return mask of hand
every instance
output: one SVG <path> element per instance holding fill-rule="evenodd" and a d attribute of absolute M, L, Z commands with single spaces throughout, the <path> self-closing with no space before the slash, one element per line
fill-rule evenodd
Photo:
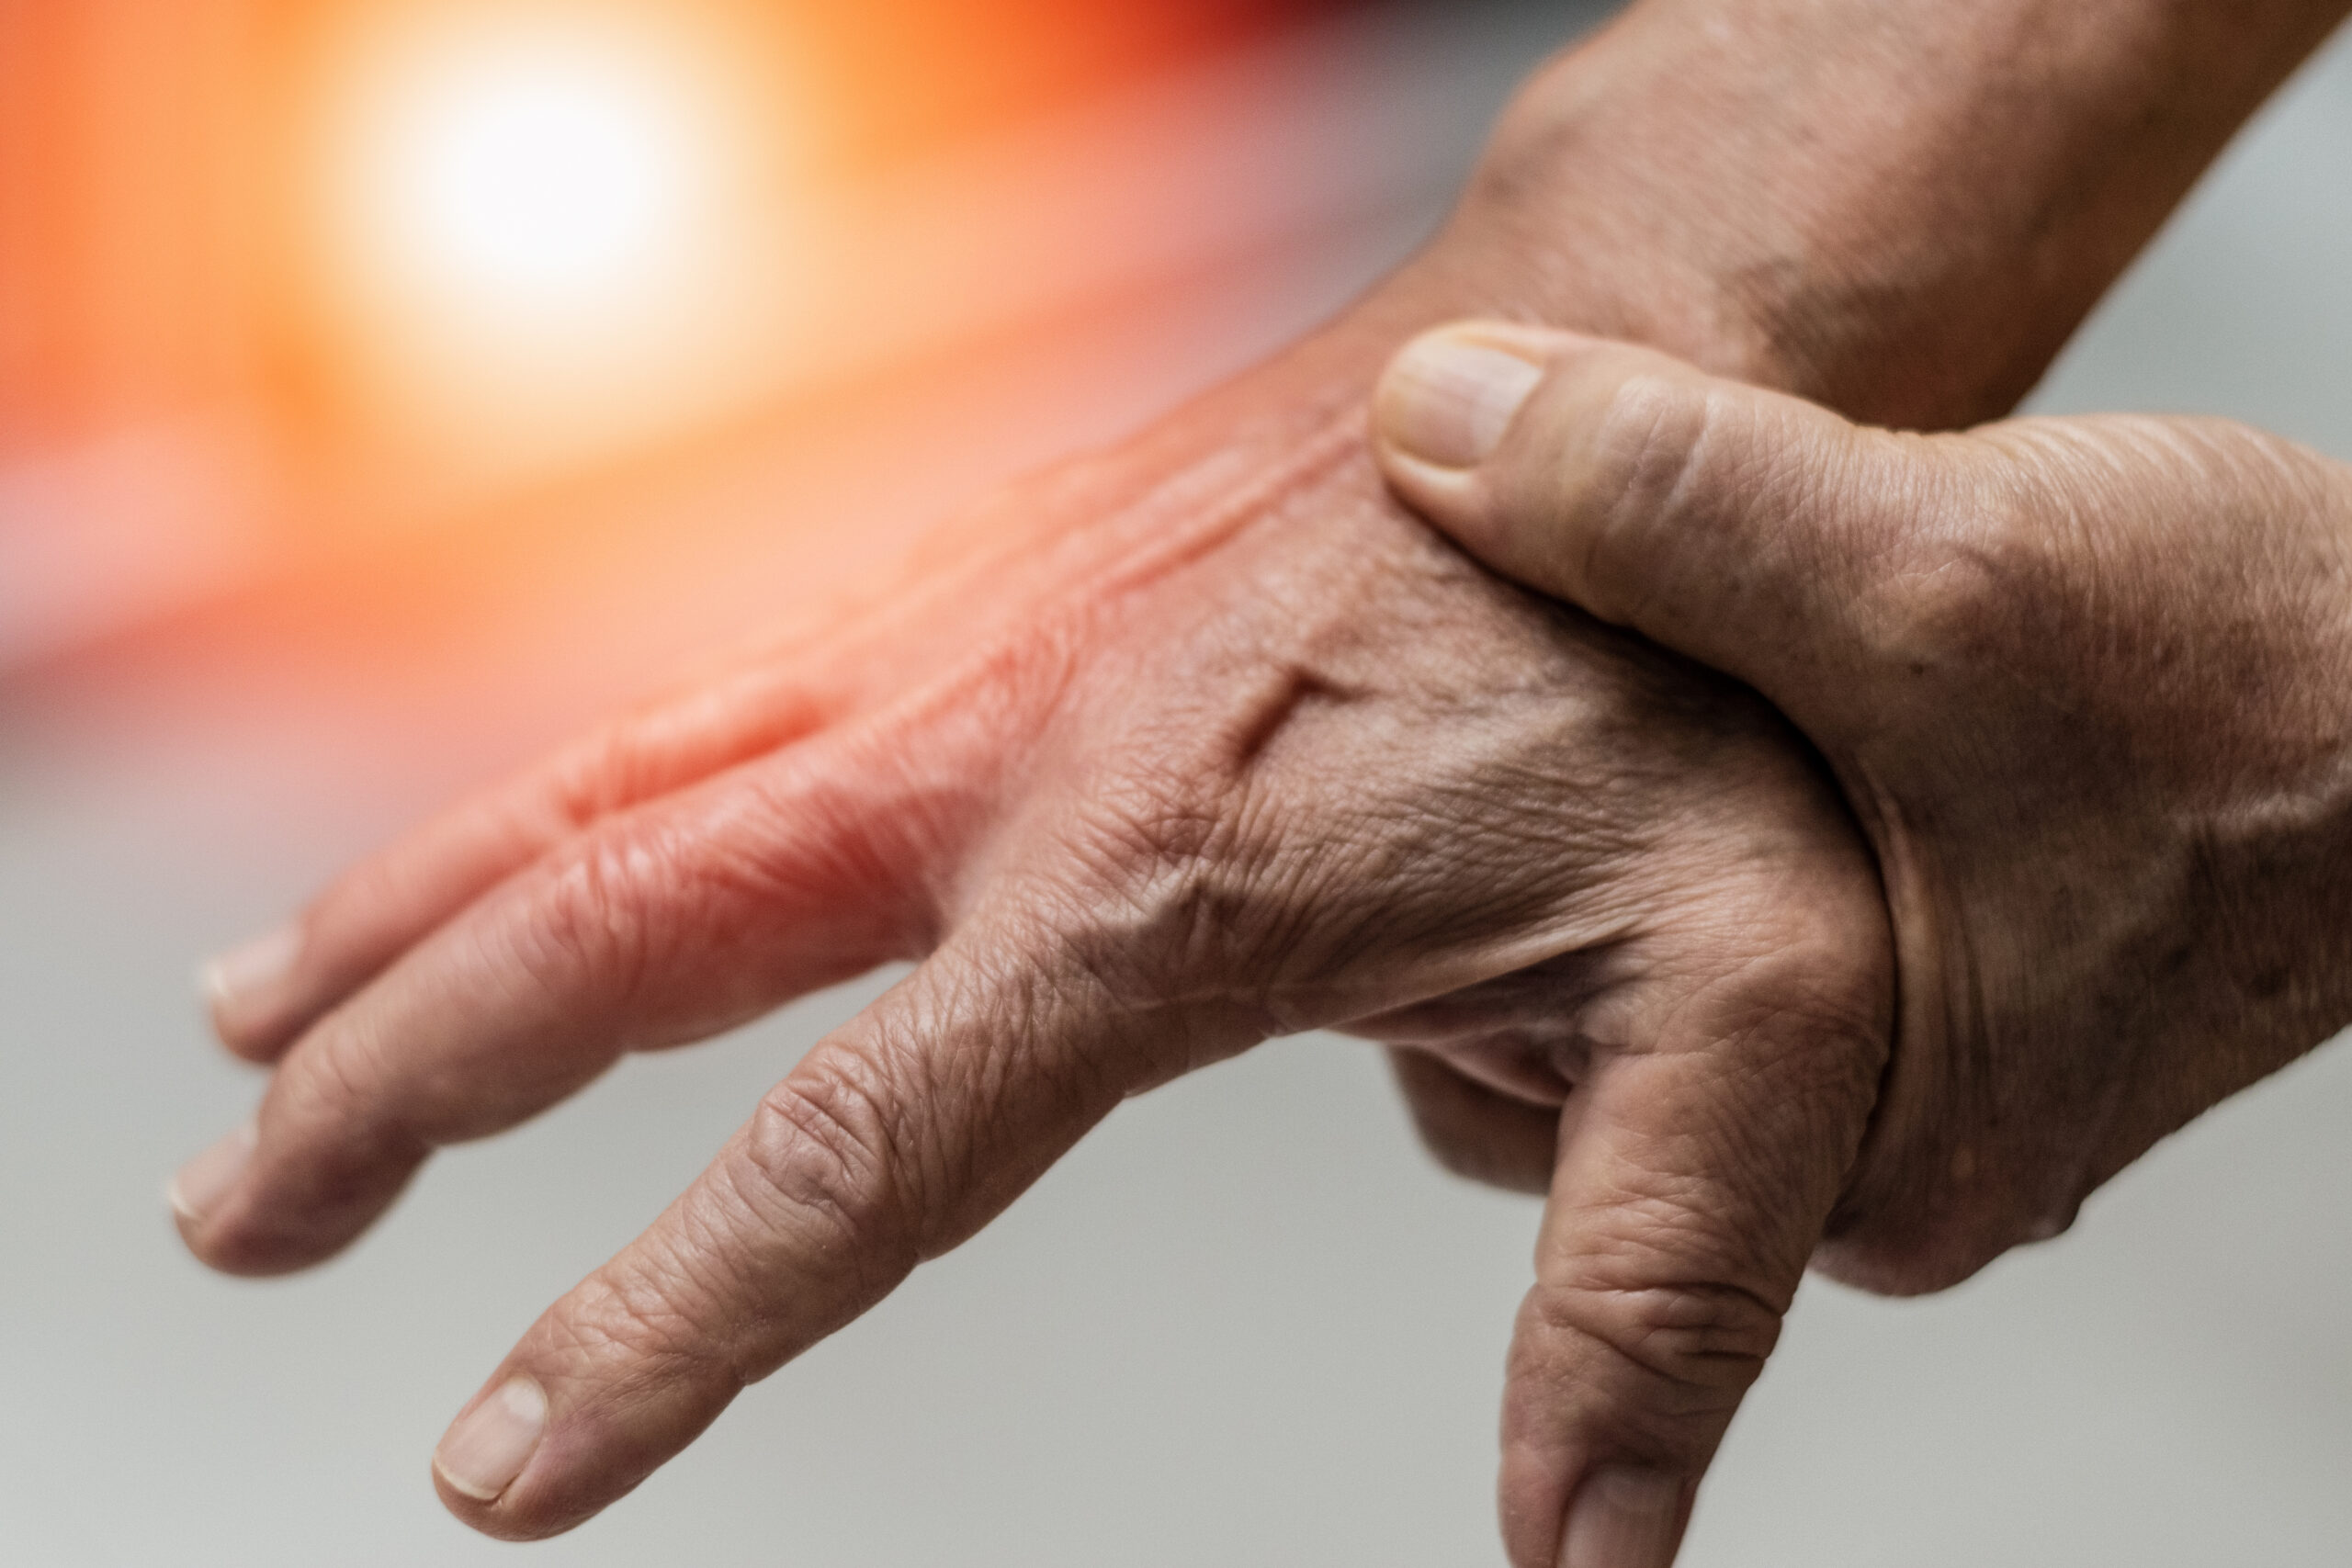
<path fill-rule="evenodd" d="M 1378 403 L 1385 467 L 1399 492 L 1493 568 L 1752 683 L 1820 748 L 1874 846 L 1894 919 L 1901 1003 L 1896 1050 L 1871 1134 L 1823 1259 L 1842 1275 L 1888 1290 L 1952 1284 L 2011 1246 L 2064 1230 L 2084 1197 L 2165 1134 L 2352 1021 L 2352 468 L 2224 421 L 2132 417 L 2024 420 L 1939 437 L 1867 430 L 1801 400 L 1719 380 L 1651 351 L 1530 328 L 1469 326 L 1429 334 L 1398 357 Z"/>
<path fill-rule="evenodd" d="M 1588 1463 L 1618 1467 L 1594 1495 L 1634 1517 L 1585 1530 L 1665 1536 L 1772 1338 L 1868 1120 L 1888 1015 L 1884 923 L 1867 863 L 1827 788 L 1758 703 L 1503 589 L 1378 500 L 1357 412 L 1251 460 L 1238 502 L 1223 465 L 1182 473 L 1121 514 L 1088 495 L 1080 581 L 1024 585 L 1027 558 L 956 570 L 956 598 L 1012 604 L 1014 626 L 964 648 L 894 614 L 725 694 L 691 695 L 366 867 L 313 908 L 274 1015 L 224 1010 L 232 1036 L 277 1066 L 243 1168 L 190 1203 L 190 1243 L 218 1266 L 263 1273 L 317 1262 L 374 1219 L 433 1146 L 497 1132 L 580 1087 L 624 1052 L 688 1041 L 882 961 L 929 954 L 911 977 L 797 1066 L 676 1207 L 528 1332 L 441 1452 L 451 1506 L 494 1533 L 539 1536 L 585 1517 L 684 1444 L 735 1395 L 978 1229 L 1122 1099 L 1281 1032 L 1340 1024 L 1443 1055 L 1508 1135 L 1475 1134 L 1479 1156 L 1552 1174 L 1539 1276 L 1514 1360 L 1517 1485 L 1553 1532 Z M 1068 503 L 1042 486 L 1023 510 Z"/>
<path fill-rule="evenodd" d="M 1522 311 L 1645 337 L 1717 367 L 1826 394 L 1856 411 L 1937 423 L 1996 406 L 2025 383 L 2229 131 L 2321 32 L 2312 0 L 1987 0 L 1980 6 L 1655 1 L 1540 78 L 1511 115 L 1455 223 L 1421 260 L 1317 340 L 1119 452 L 1015 491 L 933 557 L 888 606 L 639 719 L 353 873 L 291 931 L 222 970 L 215 1019 L 235 1049 L 277 1069 L 255 1125 L 183 1173 L 182 1227 L 199 1256 L 243 1272 L 301 1267 L 356 1235 L 435 1145 L 494 1133 L 586 1082 L 623 1051 L 690 1040 L 891 956 L 931 954 L 911 980 L 801 1065 L 664 1220 L 542 1319 L 463 1415 L 439 1453 L 444 1499 L 493 1534 L 547 1535 L 593 1514 L 685 1444 L 730 1397 L 983 1223 L 1121 1096 L 1278 1031 L 1331 1022 L 1430 1048 L 1403 1069 L 1422 1121 L 1456 1166 L 1555 1192 L 1512 1371 L 1502 1510 L 1515 1563 L 1649 1568 L 1669 1559 L 1698 1475 L 1765 1349 L 1866 1119 L 1886 1008 L 1883 912 L 1834 799 L 1760 704 L 1482 579 L 1385 502 L 1360 435 L 1375 367 L 1410 331 L 1473 309 Z M 2030 83 L 2034 114 L 1984 114 L 1983 82 Z"/>

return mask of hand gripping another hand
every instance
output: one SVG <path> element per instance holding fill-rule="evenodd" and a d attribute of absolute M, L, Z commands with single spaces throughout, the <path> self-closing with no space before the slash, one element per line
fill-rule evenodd
<path fill-rule="evenodd" d="M 199 1258 L 238 1273 L 304 1268 L 354 1241 L 438 1146 L 495 1134 L 572 1094 L 625 1054 L 691 1042 L 892 959 L 915 972 L 788 1073 L 674 1206 L 530 1327 L 444 1438 L 436 1467 L 445 1502 L 487 1533 L 541 1538 L 594 1515 L 687 1445 L 733 1398 L 981 1227 L 1124 1098 L 1286 1032 L 1336 1026 L 1393 1043 L 1420 1126 L 1456 1168 L 1550 1193 L 1507 1392 L 1500 1512 L 1516 1568 L 1665 1568 L 1707 1463 L 1825 1233 L 1842 1269 L 1928 1284 L 2064 1211 L 2069 1190 L 2171 1111 L 2118 1090 L 2096 1052 L 1996 1085 L 1973 1045 L 2014 1051 L 2010 993 L 1956 985 L 1942 1036 L 1920 1034 L 1920 908 L 1951 908 L 1897 863 L 1894 937 L 1870 851 L 1814 750 L 1755 692 L 1485 573 L 1390 497 L 1363 436 L 1377 367 L 1413 333 L 1464 314 L 1513 313 L 1649 341 L 1713 369 L 1813 394 L 1855 415 L 1932 425 L 1985 417 L 2016 398 L 2233 129 L 2333 24 L 2339 0 L 1649 1 L 1539 76 L 1507 118 L 1459 215 L 1423 255 L 1322 334 L 1117 450 L 1013 487 L 876 608 L 630 720 L 361 865 L 225 982 L 214 1020 L 232 1050 L 274 1070 L 254 1124 L 183 1173 L 180 1225 Z M 2012 1195 L 2007 1111 L 2019 1092 L 2063 1113 L 2100 1107 L 2096 1156 Z M 2281 1041 L 2314 1016 L 2284 970 L 2266 970 Z M 1973 1164 L 1955 1205 L 1907 1147 Z M 2106 930 L 2060 921 L 2065 958 L 2083 974 Z M 1870 1226 L 1917 1213 L 1938 1221 L 1927 1250 Z M 1885 1077 L 1901 939 L 1904 1053 Z M 1856 800 L 1885 855 L 1882 800 Z M 2264 765 L 2297 778 L 2291 734 Z M 2007 973 L 1965 947 L 1960 975 Z M 2019 934 L 1963 924 L 1962 944 Z"/>
<path fill-rule="evenodd" d="M 1559 333 L 1474 323 L 1420 337 L 1394 364 L 1378 403 L 1382 457 L 1398 491 L 1493 568 L 1751 683 L 1819 748 L 1871 842 L 1893 914 L 1900 1009 L 1888 1082 L 1822 1259 L 1840 1276 L 1883 1290 L 1926 1291 L 1956 1282 L 2009 1247 L 2064 1230 L 2083 1198 L 2168 1132 L 2352 1023 L 2352 468 L 2222 420 L 2123 417 L 2021 420 L 1944 436 L 1868 430 L 1802 400 L 1708 377 L 1656 352 Z"/>

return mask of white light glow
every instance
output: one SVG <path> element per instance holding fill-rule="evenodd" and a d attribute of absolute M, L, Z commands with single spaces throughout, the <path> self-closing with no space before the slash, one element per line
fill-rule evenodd
<path fill-rule="evenodd" d="M 385 447 L 430 455 L 422 473 L 542 473 L 669 435 L 742 404 L 772 372 L 787 301 L 798 301 L 807 208 L 791 108 L 800 101 L 764 10 L 671 0 L 356 0 L 321 55 L 316 177 L 322 320 L 333 332 L 344 406 Z"/>
<path fill-rule="evenodd" d="M 619 60 L 543 51 L 447 62 L 438 76 L 416 83 L 388 143 L 390 217 L 436 282 L 482 306 L 533 313 L 624 305 L 659 283 L 687 229 L 706 150 L 696 148 L 690 115 L 662 90 L 665 85 Z"/>

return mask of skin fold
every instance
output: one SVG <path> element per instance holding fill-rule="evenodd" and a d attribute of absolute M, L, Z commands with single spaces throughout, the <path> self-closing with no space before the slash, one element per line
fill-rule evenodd
<path fill-rule="evenodd" d="M 1419 339 L 1396 363 L 1380 400 L 1383 459 L 1397 490 L 1488 565 L 1747 680 L 1804 730 L 1833 769 L 1871 843 L 1894 918 L 1901 1007 L 1894 1056 L 1872 1129 L 1821 1261 L 1880 1289 L 1928 1290 L 1956 1281 L 2011 1246 L 2063 1231 L 2087 1193 L 2184 1122 L 2352 1024 L 2352 927 L 2341 894 L 2352 869 L 2352 468 L 2229 421 L 2130 416 L 2022 420 L 1934 437 L 1864 428 L 1797 399 L 1713 378 L 1653 351 L 1534 329 L 1472 325 Z"/>
<path fill-rule="evenodd" d="M 624 1053 L 688 1043 L 893 958 L 922 961 L 910 977 L 796 1066 L 662 1220 L 542 1316 L 461 1414 L 438 1455 L 443 1499 L 473 1527 L 519 1540 L 576 1526 L 681 1450 L 733 1397 L 985 1224 L 1120 1100 L 1279 1033 L 1332 1025 L 1394 1043 L 1419 1122 L 1453 1167 L 1551 1194 L 1506 1395 L 1501 1493 L 1505 1548 L 1518 1568 L 1646 1568 L 1670 1561 L 1705 1466 L 1858 1167 L 1894 1022 L 1895 955 L 1871 856 L 1815 755 L 1753 692 L 1487 575 L 1388 494 L 1365 436 L 1379 367 L 1412 333 L 1470 313 L 1544 321 L 1647 341 L 1706 368 L 1814 395 L 1861 418 L 1946 426 L 2006 409 L 2242 119 L 2342 15 L 2339 4 L 1656 0 L 1543 72 L 1508 116 L 1457 217 L 1419 258 L 1320 334 L 1127 443 L 1012 487 L 943 534 L 867 611 L 785 637 L 729 678 L 653 705 L 362 863 L 281 932 L 215 970 L 214 1021 L 232 1050 L 274 1070 L 255 1122 L 182 1172 L 179 1224 L 198 1257 L 236 1273 L 301 1269 L 352 1242 L 438 1145 L 494 1134 L 573 1093 Z"/>

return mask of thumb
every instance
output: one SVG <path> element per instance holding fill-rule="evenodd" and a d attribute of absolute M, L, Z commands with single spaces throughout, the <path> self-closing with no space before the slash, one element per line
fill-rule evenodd
<path fill-rule="evenodd" d="M 1932 439 L 1864 429 L 1804 400 L 1716 378 L 1654 351 L 1546 329 L 1470 322 L 1427 333 L 1402 350 L 1386 371 L 1374 401 L 1375 447 L 1397 494 L 1490 568 L 1754 685 L 1804 726 L 1798 708 L 1823 672 L 1852 671 L 1873 635 L 1874 589 L 1940 474 Z"/>

